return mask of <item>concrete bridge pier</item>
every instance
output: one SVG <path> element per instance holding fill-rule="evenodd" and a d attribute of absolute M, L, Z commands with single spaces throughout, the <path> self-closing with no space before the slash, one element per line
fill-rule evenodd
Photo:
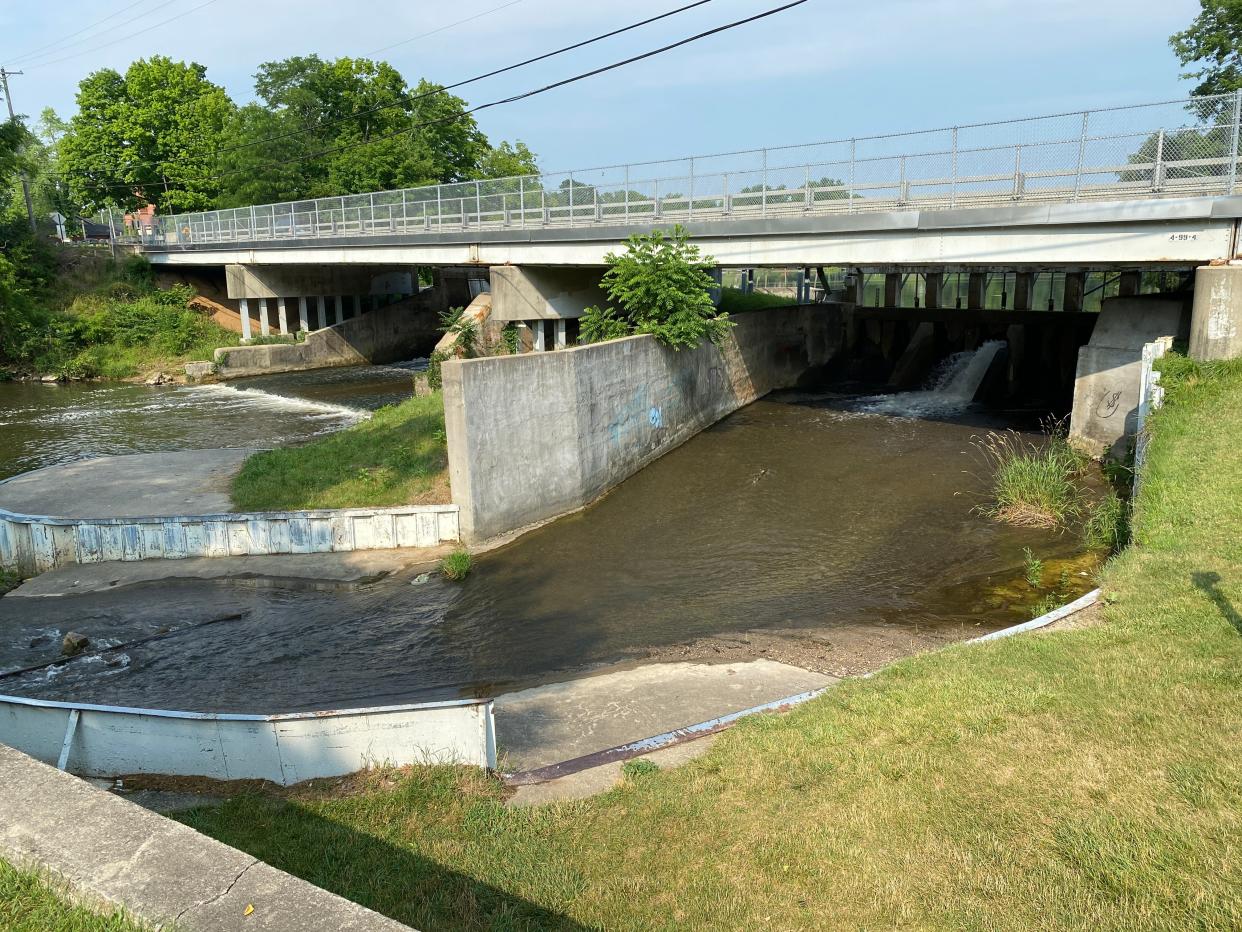
<path fill-rule="evenodd" d="M 1202 361 L 1242 358 L 1242 265 L 1214 265 L 1196 269 L 1189 344 L 1190 357 Z"/>

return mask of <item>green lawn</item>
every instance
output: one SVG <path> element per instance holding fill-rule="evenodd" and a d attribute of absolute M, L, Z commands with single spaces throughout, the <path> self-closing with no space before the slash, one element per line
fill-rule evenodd
<path fill-rule="evenodd" d="M 192 825 L 278 866 L 424 930 L 581 928 L 972 929 L 1236 929 L 1242 926 L 1242 461 L 1242 365 L 1200 375 L 1174 363 L 1169 404 L 1156 417 L 1149 475 L 1137 504 L 1134 546 L 1103 571 L 1107 600 L 1099 625 L 949 649 L 898 663 L 871 679 L 850 681 L 788 715 L 750 719 L 723 735 L 707 756 L 676 770 L 644 775 L 599 798 L 533 810 L 506 810 L 500 785 L 475 773 L 436 768 L 372 774 L 352 796 L 281 799 L 252 795 L 185 817 Z"/>
<path fill-rule="evenodd" d="M 442 397 L 437 393 L 379 409 L 370 420 L 305 444 L 275 449 L 250 456 L 232 483 L 232 500 L 237 510 L 260 511 L 386 506 L 450 502 Z"/>
<path fill-rule="evenodd" d="M 138 932 L 146 928 L 127 919 L 118 911 L 109 915 L 101 915 L 80 907 L 70 905 L 34 875 L 16 870 L 4 861 L 0 861 L 0 928 L 8 932 Z"/>

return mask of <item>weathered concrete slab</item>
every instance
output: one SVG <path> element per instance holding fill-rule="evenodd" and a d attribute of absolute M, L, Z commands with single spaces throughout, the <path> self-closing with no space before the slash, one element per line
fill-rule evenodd
<path fill-rule="evenodd" d="M 407 927 L 263 863 L 256 859 L 0 744 L 0 857 L 20 867 L 43 871 L 66 886 L 72 896 L 88 904 L 122 908 L 152 924 L 174 924 L 179 930 L 257 930 L 299 932 L 396 932 Z"/>
<path fill-rule="evenodd" d="M 728 664 L 665 663 L 643 665 L 499 696 L 494 704 L 503 767 L 512 770 L 536 768 L 607 749 L 832 684 L 838 678 L 767 660 Z"/>
<path fill-rule="evenodd" d="M 1242 355 L 1242 267 L 1230 265 L 1203 267 L 1196 269 L 1192 320 L 1189 344 L 1190 357 L 1199 360 L 1232 359 Z"/>
<path fill-rule="evenodd" d="M 20 514 L 86 518 L 225 513 L 233 510 L 229 495 L 229 483 L 253 449 L 210 449 L 103 457 L 54 466 L 23 474 L 0 484 L 0 509 Z"/>
<path fill-rule="evenodd" d="M 70 564 L 29 579 L 8 594 L 6 598 L 78 595 L 149 582 L 177 579 L 230 579 L 303 580 L 320 584 L 344 584 L 357 583 L 425 564 L 429 570 L 454 547 L 448 544 L 434 547 L 412 547 L 386 550 L 212 558 L 189 558 L 173 561 L 152 560 L 124 563 Z"/>

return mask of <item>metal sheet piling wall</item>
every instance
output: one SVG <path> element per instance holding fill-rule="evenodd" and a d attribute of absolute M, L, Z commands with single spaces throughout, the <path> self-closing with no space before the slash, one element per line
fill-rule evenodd
<path fill-rule="evenodd" d="M 64 565 L 152 559 L 336 552 L 434 546 L 459 539 L 457 505 L 429 505 L 374 509 L 81 519 L 17 514 L 0 509 L 0 566 L 12 566 L 28 576 Z"/>
<path fill-rule="evenodd" d="M 497 766 L 492 700 L 470 699 L 393 706 L 273 715 L 204 713 L 129 708 L 0 696 L 0 742 L 81 776 L 108 777 L 146 773 L 177 776 L 196 776 L 222 780 L 261 779 L 282 785 L 347 774 L 378 765 L 461 764 L 490 768 Z"/>

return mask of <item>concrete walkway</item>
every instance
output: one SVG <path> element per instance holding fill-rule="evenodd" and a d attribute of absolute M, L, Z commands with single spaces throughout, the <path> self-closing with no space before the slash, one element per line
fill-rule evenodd
<path fill-rule="evenodd" d="M 177 560 L 156 560 L 67 565 L 28 579 L 4 598 L 53 597 L 88 594 L 145 582 L 185 579 L 250 579 L 278 584 L 289 579 L 330 586 L 362 583 L 396 572 L 425 566 L 427 571 L 435 570 L 440 559 L 456 548 L 455 543 L 437 547 L 392 549 L 309 554 L 257 555 L 234 557 L 196 557 Z"/>
<path fill-rule="evenodd" d="M 109 910 L 118 906 L 154 926 L 173 927 L 182 932 L 245 930 L 271 932 L 400 932 L 409 928 L 270 866 L 253 857 L 0 744 L 0 857 L 19 868 L 42 872 L 74 900 Z"/>
<path fill-rule="evenodd" d="M 254 449 L 210 449 L 105 457 L 49 467 L 18 476 L 0 484 L 0 508 L 18 514 L 79 518 L 98 518 L 220 514 L 233 511 L 229 493 L 231 479 Z"/>

